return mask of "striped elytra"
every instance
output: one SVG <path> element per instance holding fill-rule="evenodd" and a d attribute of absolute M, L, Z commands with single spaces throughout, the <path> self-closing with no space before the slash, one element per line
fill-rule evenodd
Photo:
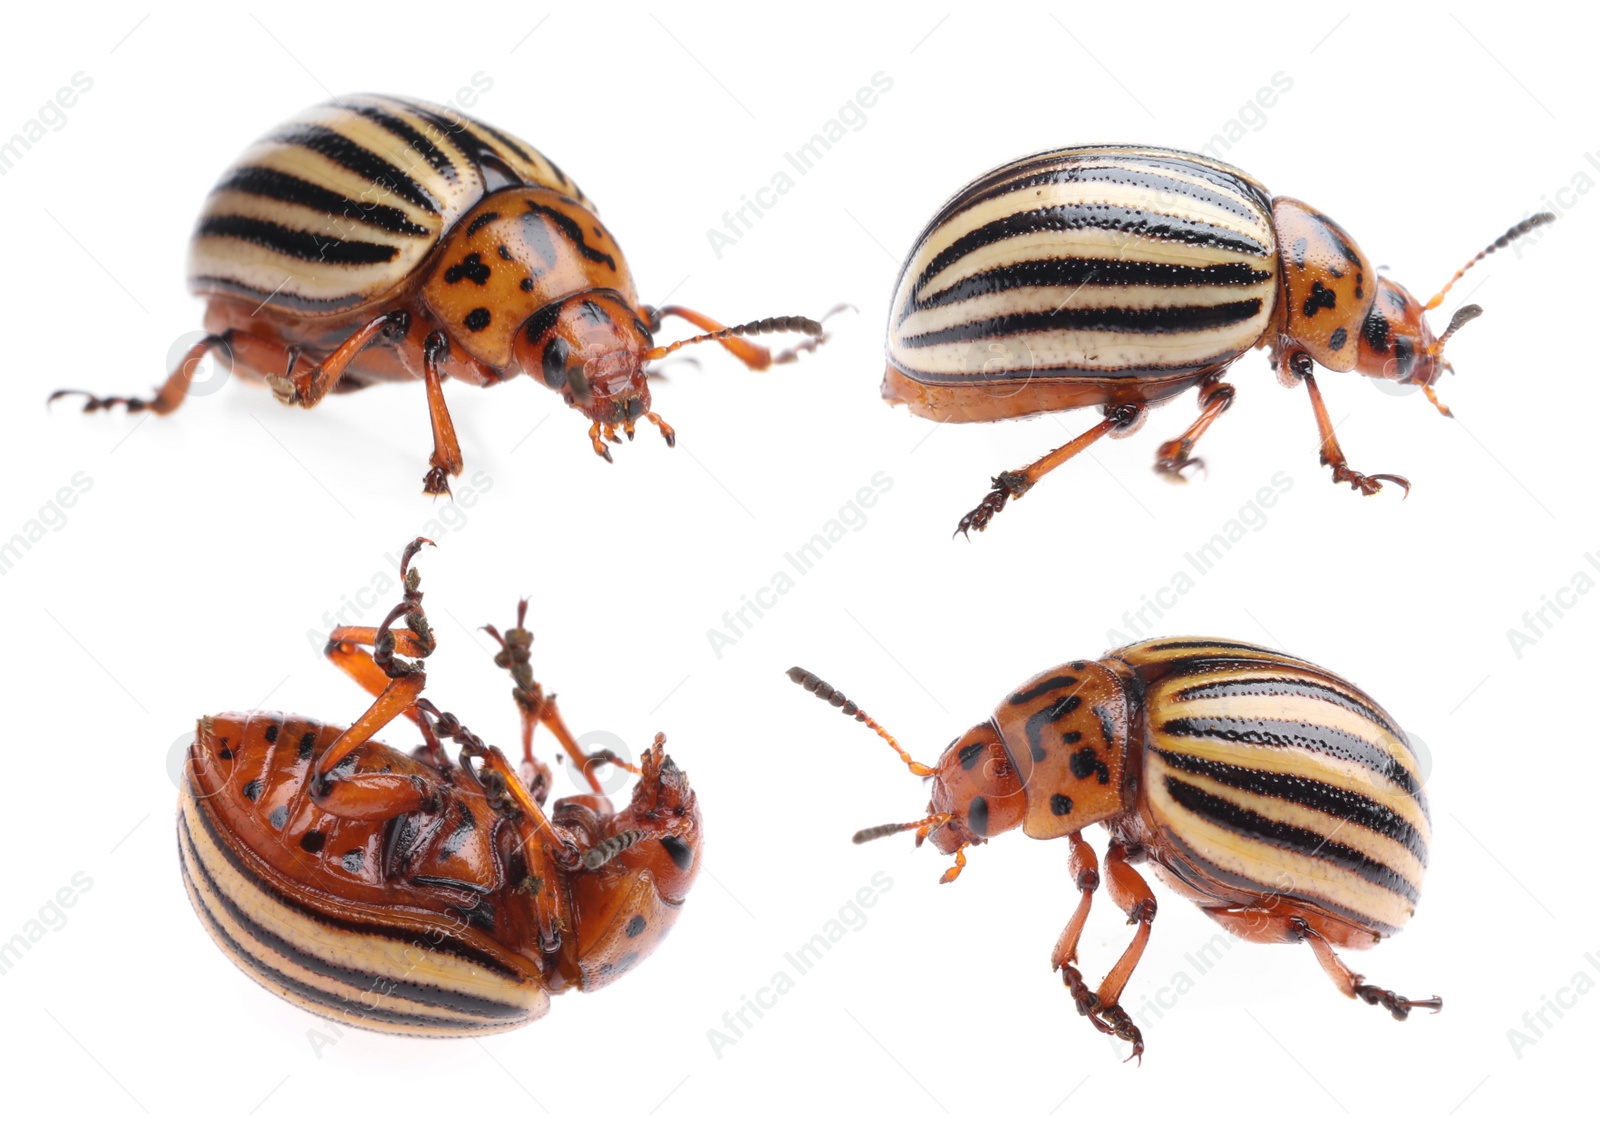
<path fill-rule="evenodd" d="M 570 872 L 519 848 L 526 836 L 474 779 L 372 741 L 359 746 L 332 775 L 348 780 L 377 777 L 427 797 L 402 814 L 360 816 L 313 797 L 315 765 L 344 729 L 285 714 L 255 712 L 202 718 L 187 763 L 177 818 L 183 880 L 198 918 L 222 952 L 256 982 L 291 1003 L 331 1020 L 393 1034 L 463 1036 L 509 1030 L 543 1017 L 555 992 L 604 988 L 650 954 L 674 923 L 693 874 L 657 837 L 642 842 L 629 816 L 610 816 L 606 803 L 558 807 L 553 818 L 583 845 L 603 844 L 611 831 L 627 826 L 628 844 L 598 867 Z M 541 938 L 541 914 L 579 923 L 552 942 Z M 646 761 L 645 780 L 659 789 L 663 774 L 678 774 L 669 759 L 664 766 Z"/>
<path fill-rule="evenodd" d="M 236 375 L 265 382 L 283 405 L 313 408 L 327 396 L 389 381 L 422 381 L 433 439 L 423 492 L 444 494 L 465 465 L 442 388 L 447 379 L 482 387 L 527 374 L 588 418 L 591 450 L 611 462 L 610 445 L 646 419 L 671 447 L 676 433 L 652 408 L 647 366 L 686 345 L 715 341 L 753 371 L 793 360 L 822 341 L 821 324 L 804 317 L 766 317 L 730 327 L 690 308 L 641 304 L 626 258 L 593 204 L 562 169 L 525 141 L 452 109 L 406 98 L 356 94 L 311 108 L 264 134 L 225 171 L 206 198 L 190 242 L 189 284 L 207 304 L 202 335 L 150 399 L 61 390 L 51 396 L 84 395 L 86 412 L 116 407 L 167 414 L 181 406 L 200 360 L 217 353 Z M 745 338 L 763 333 L 800 333 L 807 338 L 778 356 Z M 679 317 L 701 333 L 659 346 L 654 339 L 666 317 Z"/>
<path fill-rule="evenodd" d="M 1149 148 L 1072 148 L 1021 159 L 977 179 L 944 206 L 919 236 L 902 270 L 890 308 L 889 363 L 908 377 L 929 384 L 983 384 L 1012 373 L 1067 378 L 1114 379 L 1184 375 L 1231 359 L 1258 343 L 1274 316 L 1279 285 L 1271 196 L 1240 170 L 1203 157 Z M 1009 357 L 1020 362 L 997 375 L 992 362 Z"/>
<path fill-rule="evenodd" d="M 1441 353 L 1447 339 L 1482 309 L 1465 305 L 1437 338 L 1425 319 L 1469 266 L 1554 216 L 1543 212 L 1513 227 L 1462 268 L 1426 305 L 1374 270 L 1363 250 L 1334 220 L 1296 199 L 1273 195 L 1248 173 L 1210 157 L 1161 147 L 1071 146 L 1034 154 L 989 171 L 955 194 L 920 232 L 901 270 L 889 308 L 883 398 L 939 423 L 991 421 L 1094 406 L 1105 420 L 1030 464 L 995 476 L 992 491 L 958 523 L 957 533 L 984 529 L 1007 502 L 1019 498 L 1048 473 L 1107 435 L 1132 435 L 1151 406 L 1197 388 L 1201 414 L 1184 432 L 1158 447 L 1154 470 L 1174 480 L 1199 465 L 1192 448 L 1234 399 L 1235 389 L 1221 380 L 1232 362 L 1253 348 L 1266 347 L 1283 385 L 1306 384 L 1321 442 L 1319 451 L 1334 480 L 1370 496 L 1389 481 L 1410 490 L 1404 477 L 1355 472 L 1344 458 L 1312 367 L 1418 385 L 1445 415 L 1432 385 L 1449 367 Z"/>
<path fill-rule="evenodd" d="M 1438 1000 L 1411 1000 L 1367 983 L 1343 964 L 1332 948 L 1364 949 L 1401 930 L 1414 914 L 1429 858 L 1431 827 L 1421 766 L 1402 728 L 1359 687 L 1326 669 L 1270 648 L 1218 638 L 1162 638 L 1114 649 L 1097 661 L 1076 660 L 1039 673 L 1004 698 L 990 717 L 951 743 L 935 765 L 918 764 L 881 726 L 829 685 L 796 667 L 789 677 L 880 733 L 916 775 L 932 781 L 926 817 L 908 823 L 879 825 L 857 835 L 858 843 L 907 830 L 955 859 L 942 881 L 961 875 L 967 850 L 1014 828 L 1035 839 L 1067 839 L 1080 903 L 1052 959 L 1082 1014 L 1143 1050 L 1142 1035 L 1117 1002 L 1150 934 L 1157 901 L 1132 864 L 1140 861 L 1229 932 L 1255 942 L 1306 942 L 1340 990 L 1404 1018 L 1415 1007 L 1437 1009 Z M 1081 832 L 1096 823 L 1105 827 L 1112 843 L 1104 858 L 1105 889 L 1138 931 L 1123 958 L 1092 994 L 1077 967 L 1077 945 L 1103 869 Z"/>

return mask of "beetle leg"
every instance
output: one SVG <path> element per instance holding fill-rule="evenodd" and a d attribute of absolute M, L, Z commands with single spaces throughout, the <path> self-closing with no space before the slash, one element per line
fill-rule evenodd
<path fill-rule="evenodd" d="M 1163 476 L 1179 482 L 1185 481 L 1182 471 L 1191 467 L 1202 468 L 1204 462 L 1191 456 L 1193 446 L 1217 418 L 1230 407 L 1235 397 L 1235 388 L 1213 375 L 1205 379 L 1199 387 L 1200 416 L 1180 436 L 1161 445 L 1158 449 L 1154 470 Z"/>
<path fill-rule="evenodd" d="M 1309 393 L 1320 436 L 1320 462 L 1332 468 L 1332 478 L 1335 483 L 1347 483 L 1367 497 L 1382 490 L 1383 481 L 1389 481 L 1401 486 L 1408 497 L 1410 484 L 1406 478 L 1390 474 L 1365 475 L 1351 469 L 1338 442 L 1333 425 L 1320 391 L 1312 372 L 1312 361 L 1308 354 L 1286 353 L 1280 360 L 1280 378 L 1291 384 L 1296 380 L 1303 381 Z"/>
<path fill-rule="evenodd" d="M 1110 1033 L 1112 1029 L 1099 1015 L 1101 1005 L 1099 997 L 1089 989 L 1076 965 L 1078 944 L 1087 919 L 1094 895 L 1100 884 L 1098 863 L 1093 850 L 1082 838 L 1081 833 L 1073 832 L 1069 837 L 1071 848 L 1070 871 L 1080 895 L 1079 904 L 1052 951 L 1052 969 L 1060 971 L 1079 1014 L 1084 1016 L 1102 1033 Z"/>
<path fill-rule="evenodd" d="M 1442 1009 L 1442 1000 L 1437 996 L 1424 1000 L 1410 1000 L 1395 993 L 1366 983 L 1363 977 L 1352 972 L 1337 955 L 1328 941 L 1301 918 L 1290 918 L 1290 925 L 1296 937 L 1305 941 L 1310 945 L 1320 964 L 1339 990 L 1348 997 L 1384 1007 L 1398 1020 L 1405 1020 L 1412 1008 L 1423 1008 L 1437 1012 Z"/>
<path fill-rule="evenodd" d="M 410 561 L 423 545 L 433 542 L 417 537 L 405 548 L 400 566 L 405 596 L 376 628 L 342 629 L 338 637 L 330 636 L 329 658 L 375 695 L 375 703 L 324 751 L 315 776 L 322 783 L 340 761 L 371 738 L 389 722 L 404 712 L 420 725 L 430 748 L 437 753 L 438 745 L 429 728 L 413 708 L 427 681 L 421 664 L 399 656 L 424 657 L 432 652 L 436 642 L 423 610 L 419 574 Z M 403 618 L 408 629 L 397 633 L 391 625 Z M 358 651 L 370 637 L 371 652 Z"/>
<path fill-rule="evenodd" d="M 1157 905 L 1150 887 L 1127 860 L 1127 849 L 1121 842 L 1114 841 L 1104 857 L 1108 892 L 1117 906 L 1128 914 L 1129 923 L 1137 925 L 1135 937 L 1100 985 L 1098 992 L 1100 1014 L 1109 1024 L 1113 1032 L 1133 1046 L 1130 1058 L 1142 1058 L 1144 1047 L 1141 1033 L 1117 1002 L 1147 945 Z"/>
<path fill-rule="evenodd" d="M 181 405 L 191 384 L 194 371 L 207 353 L 216 350 L 231 358 L 234 330 L 219 334 L 210 334 L 200 339 L 189 349 L 152 399 L 148 400 L 135 397 L 100 397 L 81 390 L 63 389 L 54 392 L 48 397 L 47 404 L 65 396 L 80 395 L 87 397 L 82 409 L 86 414 L 121 405 L 130 413 L 148 410 L 157 415 L 169 414 Z"/>
<path fill-rule="evenodd" d="M 1116 431 L 1128 431 L 1137 425 L 1147 410 L 1143 404 L 1123 404 L 1109 407 L 1103 420 L 1082 434 L 1021 470 L 1003 472 L 992 480 L 993 489 L 976 508 L 963 517 L 957 527 L 956 534 L 970 536 L 970 530 L 983 531 L 995 515 L 1001 511 L 1008 500 L 1018 499 L 1047 474 L 1106 435 Z"/>
<path fill-rule="evenodd" d="M 430 459 L 430 469 L 425 478 L 424 493 L 432 495 L 450 494 L 447 475 L 461 475 L 464 465 L 458 439 L 444 399 L 439 363 L 449 354 L 449 338 L 441 331 L 433 331 L 425 341 L 423 351 L 424 377 L 434 444 Z"/>
<path fill-rule="evenodd" d="M 593 422 L 588 433 L 595 453 L 603 458 L 609 463 L 615 462 L 606 444 L 601 437 L 601 426 L 600 422 Z"/>
<path fill-rule="evenodd" d="M 286 355 L 285 374 L 269 374 L 265 380 L 278 400 L 287 406 L 314 407 L 331 391 L 358 354 L 384 332 L 393 339 L 403 338 L 410 324 L 410 316 L 403 309 L 383 314 L 370 320 L 344 341 L 319 363 L 297 376 L 294 371 L 299 357 L 298 351 L 292 350 Z"/>
<path fill-rule="evenodd" d="M 646 413 L 646 418 L 652 423 L 657 426 L 665 442 L 670 448 L 675 446 L 676 431 L 657 413 L 652 411 Z"/>

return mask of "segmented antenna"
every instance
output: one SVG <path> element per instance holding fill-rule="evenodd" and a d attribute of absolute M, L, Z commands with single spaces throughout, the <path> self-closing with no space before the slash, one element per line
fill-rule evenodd
<path fill-rule="evenodd" d="M 852 842 L 858 845 L 907 831 L 923 832 L 948 822 L 952 817 L 950 813 L 941 813 L 918 821 L 903 823 L 893 823 L 880 825 L 858 831 L 852 838 Z"/>
<path fill-rule="evenodd" d="M 582 857 L 582 864 L 585 870 L 594 870 L 600 868 L 624 851 L 641 841 L 665 838 L 666 833 L 631 829 L 607 839 L 584 853 Z"/>
<path fill-rule="evenodd" d="M 813 319 L 797 316 L 781 316 L 766 318 L 744 324 L 690 337 L 668 345 L 651 349 L 645 356 L 648 361 L 660 360 L 686 346 L 737 337 L 784 332 L 798 332 L 813 337 L 821 337 L 824 332 L 822 325 Z"/>
<path fill-rule="evenodd" d="M 1452 317 L 1444 333 L 1436 340 L 1429 352 L 1438 352 L 1449 338 L 1466 324 L 1483 314 L 1483 308 L 1475 303 L 1459 308 Z"/>
<path fill-rule="evenodd" d="M 1553 213 L 1541 212 L 1529 217 L 1515 225 L 1467 262 L 1423 308 L 1428 311 L 1437 308 L 1449 291 L 1464 274 L 1484 258 L 1538 227 L 1554 222 L 1556 217 Z"/>
<path fill-rule="evenodd" d="M 791 681 L 833 706 L 840 708 L 843 713 L 858 720 L 885 740 L 897 753 L 913 774 L 922 777 L 933 776 L 936 770 L 913 759 L 886 730 L 843 694 L 821 679 L 796 665 L 788 670 L 787 674 Z"/>

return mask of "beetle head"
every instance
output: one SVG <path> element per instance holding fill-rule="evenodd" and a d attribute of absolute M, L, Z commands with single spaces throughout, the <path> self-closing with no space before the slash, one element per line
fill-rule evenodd
<path fill-rule="evenodd" d="M 631 436 L 635 422 L 650 412 L 650 395 L 643 370 L 652 345 L 650 330 L 620 293 L 609 290 L 596 290 L 555 303 L 530 317 L 517 335 L 512 351 L 520 367 L 563 395 L 566 401 L 601 426 L 622 428 Z"/>
<path fill-rule="evenodd" d="M 927 817 L 913 822 L 882 824 L 857 832 L 852 841 L 859 844 L 905 831 L 915 831 L 917 846 L 928 840 L 942 853 L 956 855 L 956 864 L 946 871 L 941 881 L 951 882 L 965 864 L 964 848 L 985 842 L 989 837 L 1020 826 L 1026 813 L 1026 798 L 1022 783 L 994 724 L 986 722 L 974 727 L 947 748 L 935 767 L 916 762 L 889 733 L 837 690 L 797 666 L 787 672 L 791 680 L 872 729 L 894 748 L 913 775 L 933 781 Z"/>
<path fill-rule="evenodd" d="M 1379 277 L 1374 301 L 1363 324 L 1358 345 L 1356 371 L 1370 377 L 1393 380 L 1422 387 L 1431 403 L 1444 415 L 1452 414 L 1439 400 L 1433 386 L 1443 372 L 1454 370 L 1442 354 L 1444 345 L 1453 334 L 1484 311 L 1474 303 L 1461 307 L 1453 314 L 1444 332 L 1436 338 L 1427 322 L 1427 312 L 1438 307 L 1454 284 L 1477 262 L 1535 228 L 1555 220 L 1553 213 L 1539 213 L 1516 225 L 1466 263 L 1427 304 L 1419 302 L 1408 290 L 1387 278 Z"/>
<path fill-rule="evenodd" d="M 650 751 L 646 751 L 629 806 L 617 815 L 568 811 L 574 822 L 591 830 L 581 868 L 569 874 L 576 919 L 576 956 L 584 990 L 592 990 L 614 981 L 652 951 L 671 928 L 699 871 L 703 825 L 697 799 L 685 773 L 663 751 L 664 736 L 658 734 Z"/>

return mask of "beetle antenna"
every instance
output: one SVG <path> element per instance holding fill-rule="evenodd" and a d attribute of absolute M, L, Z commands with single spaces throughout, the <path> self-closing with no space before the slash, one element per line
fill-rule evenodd
<path fill-rule="evenodd" d="M 587 870 L 594 870 L 603 866 L 624 851 L 641 841 L 663 839 L 670 834 L 665 831 L 645 831 L 637 829 L 631 829 L 607 839 L 584 853 L 582 857 L 582 867 Z"/>
<path fill-rule="evenodd" d="M 1556 216 L 1549 212 L 1541 212 L 1529 217 L 1515 225 L 1467 262 L 1423 308 L 1431 311 L 1439 306 L 1447 293 L 1464 274 L 1484 258 L 1533 230 L 1555 221 Z M 1459 328 L 1452 320 L 1452 326 Z"/>
<path fill-rule="evenodd" d="M 1457 310 L 1452 317 L 1444 333 L 1436 339 L 1428 352 L 1436 354 L 1441 350 L 1448 339 L 1462 327 L 1482 314 L 1483 310 L 1481 306 L 1474 304 L 1470 304 Z"/>
<path fill-rule="evenodd" d="M 833 706 L 840 708 L 843 713 L 861 722 L 885 740 L 897 753 L 913 774 L 922 777 L 935 775 L 936 770 L 913 759 L 886 730 L 844 695 L 816 676 L 797 666 L 791 668 L 787 673 L 791 681 Z"/>
<path fill-rule="evenodd" d="M 768 333 L 795 332 L 819 339 L 825 335 L 822 325 L 817 321 L 799 316 L 781 316 L 767 318 L 690 337 L 668 345 L 655 347 L 645 354 L 646 361 L 657 361 L 689 345 Z"/>
<path fill-rule="evenodd" d="M 880 825 L 861 830 L 853 835 L 852 842 L 858 845 L 903 832 L 915 830 L 919 832 L 918 843 L 923 839 L 923 832 L 946 823 L 951 819 L 950 813 L 941 813 L 918 821 L 906 823 L 893 823 Z"/>

